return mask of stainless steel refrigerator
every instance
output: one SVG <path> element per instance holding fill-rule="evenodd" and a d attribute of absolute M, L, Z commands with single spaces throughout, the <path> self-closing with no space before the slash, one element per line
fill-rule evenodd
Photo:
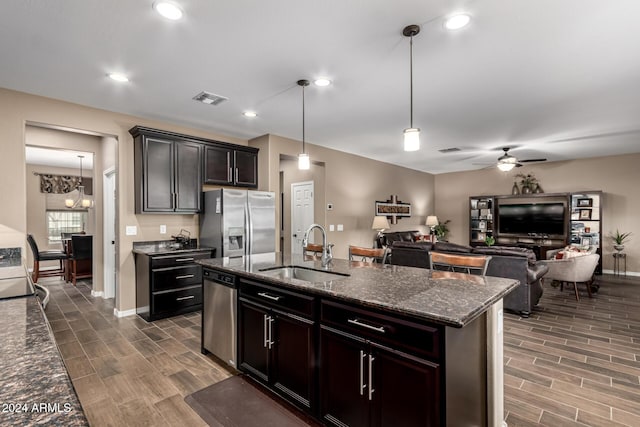
<path fill-rule="evenodd" d="M 233 257 L 263 253 L 275 252 L 275 234 L 276 220 L 275 208 L 276 200 L 275 193 L 270 192 L 230 189 L 221 189 L 204 192 L 204 213 L 200 215 L 200 246 L 216 248 L 216 257 Z"/>

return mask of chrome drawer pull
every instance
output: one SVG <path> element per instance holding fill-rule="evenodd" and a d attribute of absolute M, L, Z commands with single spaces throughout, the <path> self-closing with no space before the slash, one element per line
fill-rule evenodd
<path fill-rule="evenodd" d="M 368 386 L 364 383 L 364 359 L 368 356 L 363 352 L 365 351 L 360 350 L 360 390 L 359 390 L 361 397 L 364 393 L 364 389 Z"/>
<path fill-rule="evenodd" d="M 373 392 L 375 391 L 373 387 L 373 363 L 375 359 L 375 358 L 370 355 L 372 354 L 369 354 L 369 367 L 368 371 L 369 377 L 369 383 L 368 398 L 371 402 L 373 396 Z"/>
<path fill-rule="evenodd" d="M 176 301 L 188 300 L 189 299 L 193 299 L 196 297 L 193 295 L 189 295 L 191 296 L 180 297 L 176 298 Z"/>
<path fill-rule="evenodd" d="M 175 261 L 178 262 L 183 262 L 194 261 L 194 258 L 176 258 Z"/>
<path fill-rule="evenodd" d="M 384 333 L 386 332 L 383 326 L 378 327 L 366 324 L 361 322 L 357 319 L 348 319 L 348 323 L 354 324 L 365 328 L 379 332 Z"/>
<path fill-rule="evenodd" d="M 266 298 L 275 301 L 280 301 L 278 300 L 282 297 L 278 296 L 273 296 L 263 292 L 259 293 L 258 294 L 258 295 L 264 298 Z"/>
<path fill-rule="evenodd" d="M 193 274 L 188 274 L 190 275 L 186 275 L 176 276 L 176 279 L 186 279 L 195 277 L 195 275 Z"/>

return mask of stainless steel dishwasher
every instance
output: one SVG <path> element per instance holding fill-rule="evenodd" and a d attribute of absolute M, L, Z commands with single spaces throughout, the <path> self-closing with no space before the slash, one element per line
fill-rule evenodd
<path fill-rule="evenodd" d="M 202 325 L 202 353 L 210 352 L 236 369 L 237 345 L 236 321 L 237 317 L 237 288 L 235 276 L 203 268 L 203 302 Z"/>

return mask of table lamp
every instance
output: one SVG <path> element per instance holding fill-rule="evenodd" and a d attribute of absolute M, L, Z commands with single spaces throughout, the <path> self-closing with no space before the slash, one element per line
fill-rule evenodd
<path fill-rule="evenodd" d="M 439 224 L 437 216 L 433 215 L 428 215 L 426 221 L 426 225 L 431 228 L 430 229 L 431 240 L 432 242 L 434 241 L 435 227 Z"/>
<path fill-rule="evenodd" d="M 378 233 L 376 237 L 376 247 L 379 241 L 380 242 L 381 242 L 382 232 L 386 229 L 390 228 L 390 225 L 388 220 L 386 216 L 375 216 L 371 228 L 375 230 L 378 230 Z"/>

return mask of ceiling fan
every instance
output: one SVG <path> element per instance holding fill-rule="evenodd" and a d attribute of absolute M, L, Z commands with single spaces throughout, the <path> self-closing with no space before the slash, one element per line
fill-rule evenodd
<path fill-rule="evenodd" d="M 505 147 L 501 149 L 504 151 L 504 154 L 498 158 L 497 166 L 500 170 L 505 171 L 509 171 L 515 167 L 519 167 L 523 166 L 522 163 L 541 162 L 546 161 L 546 158 L 533 159 L 519 160 L 515 157 L 509 154 L 510 147 Z"/>

